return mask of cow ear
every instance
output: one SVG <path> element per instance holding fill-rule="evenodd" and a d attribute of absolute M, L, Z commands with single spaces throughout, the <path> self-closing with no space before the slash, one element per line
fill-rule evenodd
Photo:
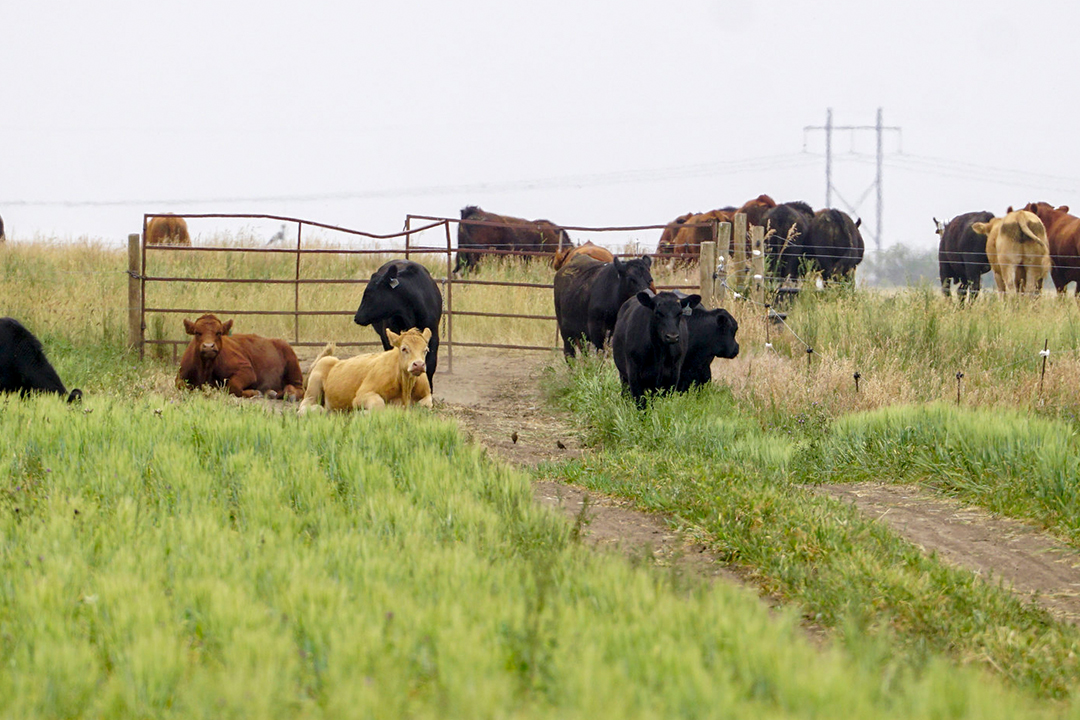
<path fill-rule="evenodd" d="M 231 331 L 233 326 L 233 320 L 230 319 L 224 323 L 223 328 L 223 335 L 231 335 Z"/>
<path fill-rule="evenodd" d="M 857 228 L 861 226 L 861 217 L 857 219 L 855 223 L 855 227 Z"/>
<path fill-rule="evenodd" d="M 651 268 L 652 260 L 651 256 L 645 255 L 642 258 L 647 268 Z"/>
<path fill-rule="evenodd" d="M 655 302 L 652 295 L 646 291 L 641 291 L 637 293 L 636 298 L 641 305 L 649 309 L 655 309 Z"/>
<path fill-rule="evenodd" d="M 186 334 L 192 335 L 196 335 L 196 330 L 195 323 L 187 319 L 183 319 Z"/>
<path fill-rule="evenodd" d="M 1056 209 L 1060 212 L 1065 212 L 1065 213 L 1069 212 L 1069 206 L 1065 205 L 1060 206 Z"/>
<path fill-rule="evenodd" d="M 400 335 L 391 330 L 387 329 L 386 332 L 387 338 L 390 342 L 393 347 L 398 347 L 400 343 Z"/>
<path fill-rule="evenodd" d="M 1006 211 L 1006 213 L 1010 213 L 1014 212 L 1013 206 L 1009 205 Z"/>
<path fill-rule="evenodd" d="M 701 300 L 701 296 L 698 294 L 694 294 L 683 298 L 681 298 L 680 302 L 683 308 L 686 309 L 692 308 L 694 306 L 700 304 Z"/>
<path fill-rule="evenodd" d="M 971 226 L 973 231 L 979 234 L 988 235 L 989 223 L 977 222 Z"/>
<path fill-rule="evenodd" d="M 431 337 L 431 329 L 429 328 L 424 328 L 421 334 L 424 337 L 425 341 L 430 341 Z"/>

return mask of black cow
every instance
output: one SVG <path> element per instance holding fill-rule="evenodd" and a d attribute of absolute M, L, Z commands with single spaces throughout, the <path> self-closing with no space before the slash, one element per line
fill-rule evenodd
<path fill-rule="evenodd" d="M 7 393 L 18 392 L 21 398 L 32 392 L 47 392 L 66 396 L 69 404 L 82 398 L 82 390 L 75 388 L 69 394 L 56 372 L 49 362 L 45 355 L 40 341 L 18 321 L 10 317 L 0 318 L 0 392 Z"/>
<path fill-rule="evenodd" d="M 763 218 L 763 223 L 766 229 L 766 253 L 771 263 L 771 271 L 780 277 L 793 278 L 798 276 L 799 262 L 814 214 L 813 209 L 806 202 L 796 201 L 781 204 L 767 210 Z"/>
<path fill-rule="evenodd" d="M 651 257 L 645 256 L 623 262 L 617 257 L 609 264 L 581 255 L 564 264 L 556 273 L 554 280 L 554 300 L 557 325 L 564 344 L 564 352 L 568 357 L 576 354 L 576 345 L 581 344 L 583 338 L 601 351 L 606 340 L 614 329 L 620 307 L 627 299 L 652 286 Z"/>
<path fill-rule="evenodd" d="M 691 305 L 691 315 L 685 319 L 688 341 L 676 390 L 683 393 L 695 385 L 706 385 L 712 381 L 711 364 L 715 357 L 731 359 L 738 355 L 739 345 L 735 338 L 739 324 L 727 310 L 720 308 L 709 310 L 697 303 Z"/>
<path fill-rule="evenodd" d="M 399 259 L 387 262 L 372 275 L 364 291 L 361 303 L 354 317 L 354 322 L 361 326 L 372 325 L 379 336 L 386 351 L 393 348 L 386 335 L 387 329 L 399 334 L 411 328 L 432 330 L 425 361 L 427 377 L 432 388 L 434 374 L 436 369 L 439 340 L 438 329 L 442 311 L 442 298 L 437 285 L 425 267 L 413 261 Z"/>
<path fill-rule="evenodd" d="M 986 251 L 987 236 L 973 231 L 972 225 L 979 222 L 986 223 L 993 219 L 993 214 L 986 211 L 964 213 L 955 217 L 947 223 L 942 223 L 934 218 L 935 225 L 940 236 L 939 251 L 939 274 L 943 293 L 948 297 L 952 281 L 957 281 L 959 294 L 962 300 L 966 297 L 974 299 L 980 291 L 982 276 L 991 270 Z"/>
<path fill-rule="evenodd" d="M 813 261 L 820 268 L 823 281 L 827 281 L 853 273 L 855 267 L 862 261 L 864 252 L 864 242 L 858 229 L 862 220 L 853 221 L 849 215 L 839 210 L 830 208 L 818 211 L 814 216 L 809 228 L 803 249 L 803 256 L 809 261 Z"/>
<path fill-rule="evenodd" d="M 6 239 L 2 217 L 0 217 L 0 242 L 4 242 Z"/>
<path fill-rule="evenodd" d="M 700 295 L 692 295 L 681 298 L 672 292 L 662 292 L 655 295 L 648 291 L 642 291 L 624 303 L 620 308 L 612 337 L 612 355 L 622 381 L 639 407 L 644 405 L 645 393 L 672 390 L 676 388 L 687 345 L 686 317 L 690 306 L 700 303 Z"/>

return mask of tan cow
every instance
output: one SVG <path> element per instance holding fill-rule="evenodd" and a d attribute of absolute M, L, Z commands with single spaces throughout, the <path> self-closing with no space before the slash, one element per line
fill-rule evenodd
<path fill-rule="evenodd" d="M 972 229 L 976 232 L 987 236 L 986 252 L 998 288 L 1004 292 L 1015 291 L 1020 293 L 1039 292 L 1051 267 L 1046 229 L 1043 223 L 1036 214 L 1025 210 L 1015 211 L 1011 210 L 1002 218 L 996 217 L 986 222 L 973 223 Z"/>
<path fill-rule="evenodd" d="M 145 240 L 147 245 L 156 245 L 160 244 L 171 245 L 192 246 L 186 222 L 182 217 L 170 214 L 151 217 L 147 223 Z"/>
<path fill-rule="evenodd" d="M 362 409 L 372 410 L 384 408 L 388 404 L 401 404 L 408 408 L 414 401 L 421 406 L 432 407 L 432 401 L 425 360 L 431 335 L 430 329 L 419 330 L 413 328 L 399 334 L 387 329 L 386 334 L 393 348 L 383 352 L 369 353 L 342 360 L 333 356 L 334 346 L 329 344 L 317 358 L 309 373 L 306 391 L 299 409 L 300 414 L 317 409 L 321 411 L 325 409 L 342 411 Z"/>
<path fill-rule="evenodd" d="M 577 246 L 569 245 L 556 251 L 553 261 L 553 268 L 556 270 L 560 269 L 564 264 L 577 255 L 587 255 L 602 262 L 611 262 L 614 257 L 612 253 L 605 248 L 596 245 L 589 241 Z"/>

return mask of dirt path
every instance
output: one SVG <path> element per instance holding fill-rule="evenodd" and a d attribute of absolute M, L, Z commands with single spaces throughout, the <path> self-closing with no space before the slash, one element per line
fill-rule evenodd
<path fill-rule="evenodd" d="M 970 570 L 992 582 L 1001 581 L 1020 595 L 1033 600 L 1058 617 L 1073 623 L 1080 623 L 1080 554 L 1060 541 L 1024 523 L 990 514 L 984 510 L 930 494 L 917 487 L 874 483 L 820 486 L 820 492 L 852 502 L 867 515 L 880 520 L 899 534 L 928 551 L 936 552 L 946 562 Z"/>
<path fill-rule="evenodd" d="M 993 582 L 1001 581 L 1022 596 L 1033 599 L 1056 616 L 1074 623 L 1080 622 L 1080 553 L 1026 525 L 930 495 L 916 488 L 883 484 L 821 486 L 818 491 L 855 503 L 861 510 L 889 525 L 897 533 L 949 563 L 971 570 Z M 542 461 L 578 456 L 583 450 L 568 420 L 548 408 L 541 395 L 537 377 L 549 360 L 543 353 L 474 351 L 454 354 L 452 374 L 440 368 L 434 393 L 439 411 L 456 418 L 476 440 L 509 462 L 532 467 Z M 537 501 L 560 509 L 574 522 L 581 522 L 586 540 L 598 546 L 617 548 L 629 556 L 651 555 L 656 562 L 707 577 L 742 582 L 734 571 L 717 560 L 705 547 L 673 532 L 663 517 L 633 509 L 628 502 L 553 482 L 536 482 L 534 488 Z"/>

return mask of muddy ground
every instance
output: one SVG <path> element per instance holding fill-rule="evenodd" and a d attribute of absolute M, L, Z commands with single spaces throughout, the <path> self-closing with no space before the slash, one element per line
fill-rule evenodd
<path fill-rule="evenodd" d="M 852 503 L 910 541 L 947 562 L 966 568 L 1036 601 L 1059 618 L 1080 623 L 1080 554 L 1052 537 L 1028 525 L 932 495 L 913 487 L 875 483 L 825 486 L 816 490 Z M 453 358 L 441 357 L 434 392 L 438 412 L 457 419 L 466 432 L 500 458 L 519 465 L 534 466 L 541 461 L 568 458 L 585 452 L 567 418 L 545 405 L 538 378 L 552 356 L 541 353 L 472 350 L 455 352 Z M 741 584 L 739 569 L 725 566 L 701 544 L 676 532 L 666 517 L 634 510 L 627 502 L 568 485 L 544 481 L 533 483 L 538 502 L 561 509 L 572 522 L 581 522 L 586 541 L 636 557 L 651 556 L 654 561 L 707 577 Z"/>

